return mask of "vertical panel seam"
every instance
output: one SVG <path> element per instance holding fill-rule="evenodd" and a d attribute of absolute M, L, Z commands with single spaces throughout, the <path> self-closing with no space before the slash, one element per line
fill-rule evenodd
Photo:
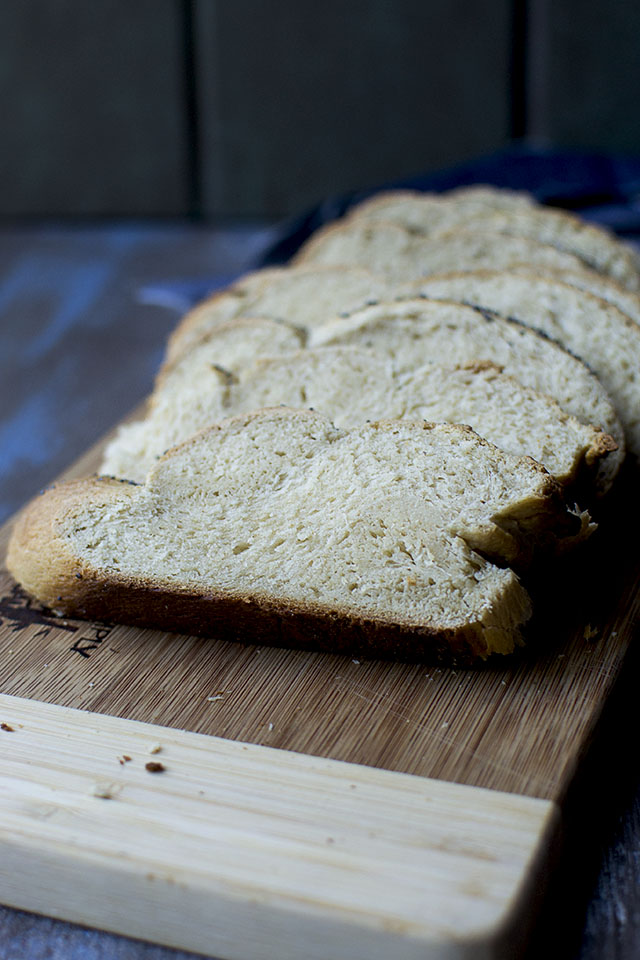
<path fill-rule="evenodd" d="M 509 85 L 508 89 L 509 101 L 509 132 L 511 140 L 520 140 L 526 137 L 528 133 L 528 35 L 529 7 L 528 0 L 512 0 L 511 11 Z"/>
<path fill-rule="evenodd" d="M 183 89 L 185 118 L 184 126 L 185 134 L 186 182 L 187 215 L 192 219 L 199 219 L 202 215 L 202 166 L 201 133 L 197 80 L 196 57 L 195 20 L 194 0 L 180 0 L 182 44 Z"/>

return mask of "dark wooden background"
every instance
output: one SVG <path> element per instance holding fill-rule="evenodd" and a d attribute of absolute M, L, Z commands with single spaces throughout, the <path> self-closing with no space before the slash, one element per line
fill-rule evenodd
<path fill-rule="evenodd" d="M 520 137 L 561 147 L 640 152 L 637 92 L 640 87 L 640 3 L 590 0 L 389 0 L 272 0 L 101 0 L 95 5 L 76 0 L 9 0 L 0 5 L 0 216 L 195 215 L 214 217 L 278 217 L 297 212 L 326 196 L 428 171 L 491 152 Z"/>

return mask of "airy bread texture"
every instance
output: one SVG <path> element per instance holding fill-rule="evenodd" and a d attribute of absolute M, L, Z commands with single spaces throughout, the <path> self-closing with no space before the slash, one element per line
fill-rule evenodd
<path fill-rule="evenodd" d="M 167 360 L 171 362 L 189 350 L 202 335 L 218 325 L 236 317 L 260 317 L 284 321 L 309 329 L 342 312 L 349 312 L 369 302 L 392 296 L 390 285 L 383 277 L 361 267 L 329 266 L 305 268 L 273 268 L 256 271 L 241 278 L 228 289 L 204 301 L 186 314 L 169 338 L 167 349 Z"/>
<path fill-rule="evenodd" d="M 552 398 L 528 389 L 489 362 L 455 369 L 436 363 L 421 368 L 406 376 L 397 375 L 390 361 L 379 353 L 351 347 L 328 347 L 287 353 L 279 357 L 263 357 L 241 371 L 239 380 L 223 376 L 219 368 L 202 363 L 198 379 L 175 385 L 169 381 L 155 395 L 152 410 L 144 421 L 124 425 L 106 449 L 101 472 L 141 483 L 159 455 L 220 418 L 280 404 L 294 408 L 312 408 L 325 414 L 339 427 L 349 428 L 382 418 L 464 423 L 502 449 L 517 456 L 530 456 L 543 465 L 560 484 L 573 489 L 577 500 L 580 493 L 588 504 L 598 461 L 616 448 L 612 438 L 566 414 Z"/>
<path fill-rule="evenodd" d="M 445 358 L 447 363 L 461 365 L 489 360 L 526 386 L 555 398 L 562 408 L 584 423 L 593 424 L 614 439 L 618 449 L 601 462 L 598 481 L 601 492 L 608 490 L 624 458 L 624 433 L 614 408 L 599 380 L 582 363 L 557 344 L 523 325 L 465 305 L 418 299 L 409 299 L 365 308 L 346 318 L 336 320 L 312 332 L 310 341 L 313 346 L 350 345 L 374 349 L 390 357 L 398 373 L 408 372 L 435 359 Z"/>
<path fill-rule="evenodd" d="M 415 291 L 436 299 L 471 304 L 517 320 L 544 332 L 585 361 L 598 377 L 613 401 L 625 431 L 628 447 L 636 457 L 640 457 L 640 327 L 614 306 L 590 293 L 572 287 L 558 280 L 539 276 L 493 271 L 428 278 L 414 287 Z"/>
<path fill-rule="evenodd" d="M 492 233 L 458 229 L 422 236 L 399 225 L 382 221 L 371 223 L 364 218 L 345 222 L 339 221 L 318 231 L 302 247 L 293 262 L 299 266 L 321 265 L 328 266 L 350 265 L 365 267 L 397 283 L 407 282 L 429 274 L 446 272 L 452 269 L 503 269 L 520 266 L 578 271 L 587 268 L 579 256 L 525 236 L 513 237 L 497 231 Z"/>
<path fill-rule="evenodd" d="M 520 628 L 530 613 L 529 599 L 512 571 L 490 563 L 485 556 L 510 561 L 519 551 L 518 540 L 544 536 L 559 514 L 557 488 L 546 472 L 531 460 L 509 457 L 464 426 L 382 422 L 343 432 L 318 413 L 276 409 L 224 421 L 174 449 L 156 465 L 143 487 L 101 478 L 59 486 L 37 498 L 16 524 L 8 554 L 9 571 L 42 603 L 67 616 L 110 619 L 208 635 L 219 630 L 226 638 L 343 650 L 353 648 L 421 659 L 449 655 L 471 658 L 511 652 L 520 641 Z"/>

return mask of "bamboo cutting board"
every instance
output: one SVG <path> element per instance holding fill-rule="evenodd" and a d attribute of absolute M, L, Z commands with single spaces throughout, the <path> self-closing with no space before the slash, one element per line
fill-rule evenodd
<path fill-rule="evenodd" d="M 213 956 L 235 960 L 306 960 L 515 956 L 531 923 L 565 796 L 627 655 L 638 613 L 638 568 L 616 548 L 621 522 L 631 543 L 636 539 L 625 510 L 636 476 L 623 479 L 619 495 L 581 557 L 563 561 L 540 582 L 529 650 L 512 660 L 464 671 L 226 643 L 100 623 L 56 620 L 32 602 L 3 570 L 0 581 L 0 900 L 6 904 Z M 100 458 L 96 447 L 67 476 L 91 473 Z M 4 557 L 8 525 L 0 545 Z"/>

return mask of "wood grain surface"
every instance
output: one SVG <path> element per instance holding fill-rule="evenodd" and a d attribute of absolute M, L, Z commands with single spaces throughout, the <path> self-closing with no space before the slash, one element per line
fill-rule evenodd
<path fill-rule="evenodd" d="M 233 960 L 426 960 L 475 960 L 479 956 L 498 958 L 521 942 L 533 912 L 535 886 L 557 824 L 557 807 L 549 802 L 311 757 L 0 695 L 3 737 L 0 788 L 3 816 L 0 828 L 0 896 L 5 902 L 100 927 Z"/>

